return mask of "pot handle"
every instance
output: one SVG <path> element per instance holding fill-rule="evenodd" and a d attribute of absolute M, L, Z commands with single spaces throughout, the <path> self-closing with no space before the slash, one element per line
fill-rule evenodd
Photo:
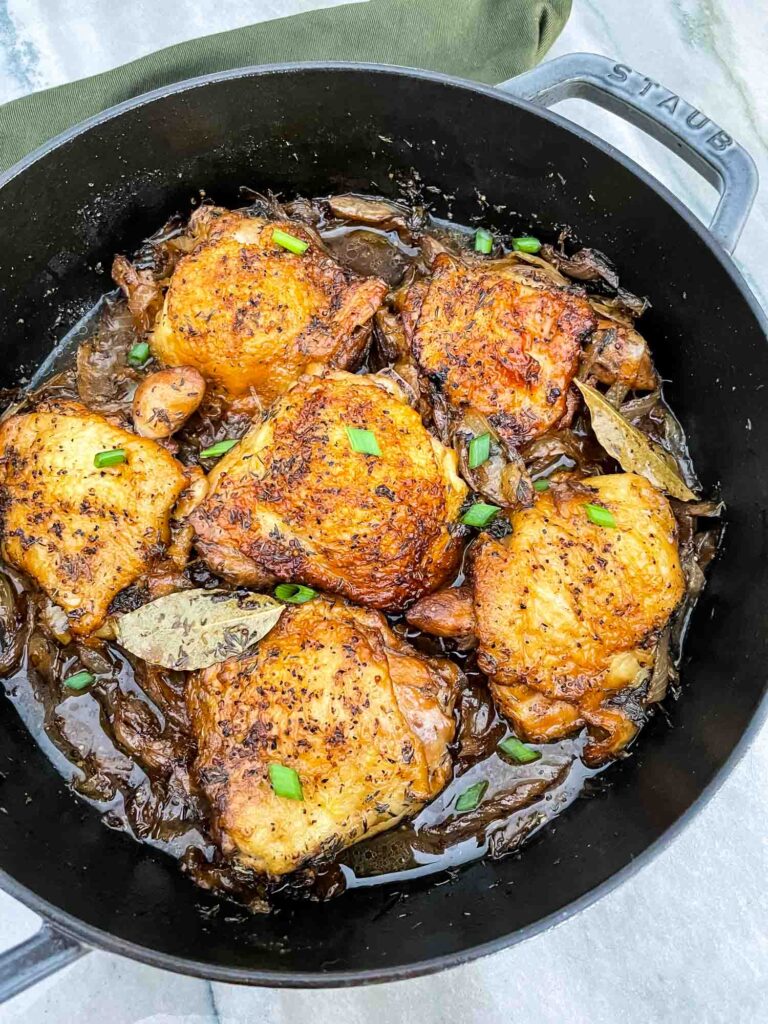
<path fill-rule="evenodd" d="M 699 110 L 673 92 L 627 65 L 597 54 L 574 53 L 551 60 L 522 75 L 499 84 L 498 88 L 529 102 L 547 107 L 567 98 L 585 99 L 613 113 L 639 128 L 677 154 L 718 190 L 720 198 L 710 225 L 711 233 L 729 254 L 735 248 L 753 203 L 758 185 L 758 173 L 750 154 Z"/>
<path fill-rule="evenodd" d="M 35 934 L 20 944 L 0 954 L 0 1004 L 66 966 L 87 952 L 87 948 L 44 922 Z"/>

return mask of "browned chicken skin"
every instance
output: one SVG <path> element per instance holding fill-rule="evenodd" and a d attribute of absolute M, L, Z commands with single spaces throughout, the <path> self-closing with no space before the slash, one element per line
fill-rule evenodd
<path fill-rule="evenodd" d="M 34 578 L 51 598 L 67 612 L 72 633 L 88 634 L 102 623 L 112 598 L 145 571 L 159 546 L 169 541 L 169 512 L 188 482 L 181 465 L 155 441 L 130 434 L 74 401 L 39 406 L 34 412 L 13 416 L 0 425 L 0 466 L 2 557 Z M 122 448 L 128 457 L 124 463 L 100 469 L 93 464 L 96 453 Z"/>
<path fill-rule="evenodd" d="M 542 283 L 533 272 L 508 259 L 495 261 L 467 260 L 442 252 L 434 258 L 432 277 L 413 285 L 404 305 L 403 320 L 416 364 L 438 403 L 444 403 L 455 416 L 470 411 L 483 415 L 506 444 L 518 447 L 543 433 L 562 419 L 568 408 L 568 392 L 579 363 L 581 345 L 595 327 L 595 317 L 588 301 L 554 285 Z"/>
<path fill-rule="evenodd" d="M 267 220 L 208 207 L 201 211 L 191 226 L 200 243 L 176 265 L 151 341 L 152 352 L 167 366 L 191 365 L 232 399 L 251 392 L 266 406 L 287 389 L 311 364 L 355 369 L 365 349 L 375 313 L 388 287 L 376 278 L 357 279 L 348 273 L 325 251 L 317 235 L 300 222 Z M 276 228 L 310 244 L 304 254 L 294 254 L 272 240 Z"/>
<path fill-rule="evenodd" d="M 456 521 L 467 487 L 456 474 L 456 455 L 426 431 L 417 412 L 407 404 L 400 390 L 385 378 L 336 372 L 320 377 L 307 377 L 294 386 L 209 475 L 209 495 L 192 516 L 198 550 L 214 570 L 234 582 L 262 585 L 268 576 L 305 583 L 345 596 L 364 605 L 393 609 L 445 582 L 458 567 L 464 530 Z M 371 430 L 381 451 L 378 457 L 353 450 L 346 428 Z"/>
<path fill-rule="evenodd" d="M 587 725 L 590 735 L 584 759 L 595 765 L 616 754 L 634 737 L 639 725 L 625 702 L 614 698 L 646 683 L 652 670 L 659 634 L 685 592 L 677 546 L 674 518 L 665 497 L 643 478 L 629 473 L 592 477 L 577 484 L 561 484 L 538 496 L 533 508 L 518 511 L 511 517 L 512 533 L 500 541 L 484 533 L 472 551 L 471 586 L 425 598 L 407 612 L 410 623 L 439 635 L 476 635 L 479 667 L 488 675 L 495 702 L 524 738 L 542 742 L 561 738 Z M 606 507 L 614 516 L 616 528 L 592 524 L 584 507 L 587 502 Z"/>
<path fill-rule="evenodd" d="M 425 658 L 393 634 L 380 614 L 319 598 L 288 610 L 253 655 L 214 666 L 190 677 L 187 699 L 198 748 L 195 771 L 210 800 L 222 849 L 246 866 L 274 876 L 292 871 L 311 859 L 328 858 L 346 846 L 391 827 L 437 795 L 451 776 L 451 759 L 447 747 L 454 735 L 453 705 L 462 673 L 449 661 Z M 270 763 L 295 769 L 303 790 L 303 801 L 276 795 L 267 775 Z"/>

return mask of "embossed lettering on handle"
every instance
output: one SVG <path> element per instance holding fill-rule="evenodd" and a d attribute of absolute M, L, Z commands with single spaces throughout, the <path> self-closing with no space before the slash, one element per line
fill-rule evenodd
<path fill-rule="evenodd" d="M 519 98 L 539 105 L 548 106 L 568 98 L 581 98 L 601 106 L 638 127 L 684 159 L 718 190 L 720 198 L 709 229 L 726 251 L 731 252 L 735 246 L 748 216 L 757 190 L 758 175 L 752 158 L 730 135 L 711 120 L 707 114 L 674 92 L 628 65 L 596 54 L 571 54 L 542 64 L 530 72 L 501 84 L 499 88 Z"/>
<path fill-rule="evenodd" d="M 624 86 L 631 93 L 636 92 L 638 97 L 647 97 L 648 102 L 669 117 L 679 122 L 684 119 L 684 126 L 680 124 L 680 129 L 703 133 L 705 144 L 720 152 L 735 144 L 730 135 L 718 127 L 700 110 L 693 107 L 679 95 L 672 92 L 653 80 L 634 71 L 630 66 L 623 64 L 614 64 L 612 68 L 606 72 L 605 77 L 608 82 L 614 82 Z"/>

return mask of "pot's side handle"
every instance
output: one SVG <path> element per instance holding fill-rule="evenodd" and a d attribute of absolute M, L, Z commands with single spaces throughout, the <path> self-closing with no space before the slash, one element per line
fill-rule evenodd
<path fill-rule="evenodd" d="M 38 931 L 30 938 L 0 955 L 0 1004 L 66 966 L 87 952 L 87 948 L 60 932 L 55 930 L 48 923 L 43 923 Z"/>
<path fill-rule="evenodd" d="M 749 153 L 703 113 L 678 95 L 627 65 L 596 54 L 576 53 L 553 59 L 518 77 L 501 83 L 498 88 L 536 104 L 548 106 L 568 98 L 582 98 L 598 105 L 640 128 L 687 162 L 718 190 L 720 198 L 710 225 L 711 232 L 729 254 L 735 248 L 753 203 L 758 185 L 757 169 Z"/>

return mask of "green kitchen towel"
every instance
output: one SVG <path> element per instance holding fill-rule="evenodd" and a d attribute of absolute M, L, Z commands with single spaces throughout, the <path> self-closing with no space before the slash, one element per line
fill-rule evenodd
<path fill-rule="evenodd" d="M 487 83 L 499 82 L 527 70 L 540 60 L 561 31 L 570 12 L 571 0 L 369 0 L 303 13 L 180 43 L 99 75 L 22 97 L 0 107 L 0 170 L 4 170 L 40 144 L 74 124 L 117 103 L 151 90 L 186 78 L 243 66 L 302 60 L 348 60 L 394 64 L 436 70 Z"/>

